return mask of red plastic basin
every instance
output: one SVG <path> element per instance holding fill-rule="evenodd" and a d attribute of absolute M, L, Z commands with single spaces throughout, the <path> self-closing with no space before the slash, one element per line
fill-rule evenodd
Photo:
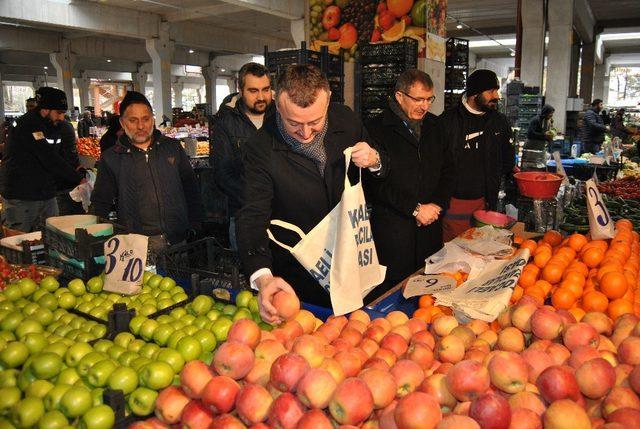
<path fill-rule="evenodd" d="M 542 172 L 522 172 L 514 174 L 516 180 L 520 194 L 530 198 L 539 199 L 551 199 L 555 197 L 563 180 L 563 176 L 554 173 Z"/>

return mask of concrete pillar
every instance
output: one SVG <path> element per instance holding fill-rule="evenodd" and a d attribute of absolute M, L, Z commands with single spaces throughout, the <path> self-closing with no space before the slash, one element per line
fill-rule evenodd
<path fill-rule="evenodd" d="M 184 87 L 184 83 L 179 81 L 172 85 L 173 90 L 175 94 L 175 100 L 173 108 L 174 107 L 183 107 L 183 103 L 182 94 Z"/>
<path fill-rule="evenodd" d="M 579 69 L 581 54 L 581 43 L 574 32 L 573 41 L 571 48 L 571 59 L 569 86 L 569 97 L 575 98 L 578 94 L 578 75 L 580 71 Z"/>
<path fill-rule="evenodd" d="M 73 73 L 72 73 L 74 62 L 72 55 L 71 56 L 70 40 L 63 39 L 61 43 L 61 48 L 60 52 L 50 53 L 50 61 L 56 69 L 58 88 L 65 92 L 69 109 L 73 109 L 74 104 L 73 93 Z"/>
<path fill-rule="evenodd" d="M 590 102 L 592 98 L 594 82 L 595 54 L 595 50 L 596 46 L 595 42 L 583 44 L 582 48 L 581 67 L 580 75 L 581 74 L 579 93 L 580 98 L 586 103 Z"/>
<path fill-rule="evenodd" d="M 603 81 L 603 93 L 601 99 L 602 99 L 604 104 L 606 105 L 608 104 L 609 92 L 610 80 L 610 76 L 609 74 L 610 70 L 608 66 L 605 66 L 605 73 Z"/>
<path fill-rule="evenodd" d="M 293 41 L 296 48 L 299 48 L 302 41 L 309 40 L 306 34 L 305 30 L 305 26 L 307 21 L 303 17 L 302 19 L 294 20 L 290 22 L 291 33 Z"/>
<path fill-rule="evenodd" d="M 237 79 L 235 76 L 231 76 L 226 78 L 228 88 L 230 93 L 234 93 L 238 91 L 237 83 Z"/>
<path fill-rule="evenodd" d="M 80 100 L 80 109 L 82 113 L 90 105 L 89 96 L 89 92 L 90 80 L 86 73 L 87 72 L 83 72 L 81 78 L 76 78 L 75 80 L 78 88 Z"/>
<path fill-rule="evenodd" d="M 571 66 L 571 47 L 573 39 L 573 2 L 564 0 L 549 0 L 548 6 L 549 28 L 549 37 L 546 86 L 546 102 L 555 107 L 554 122 L 556 127 L 560 133 L 564 133 L 566 121 L 566 101 L 569 95 L 570 74 Z"/>
<path fill-rule="evenodd" d="M 206 102 L 210 107 L 211 114 L 215 114 L 217 112 L 216 93 L 216 85 L 218 74 L 218 70 L 214 63 L 213 59 L 209 65 L 202 68 L 202 72 L 205 82 L 205 96 Z"/>
<path fill-rule="evenodd" d="M 152 60 L 153 82 L 154 91 L 153 104 L 156 122 L 157 124 L 161 124 L 163 114 L 170 118 L 172 117 L 171 102 L 171 60 L 174 49 L 174 43 L 168 39 L 169 30 L 164 22 L 161 26 L 161 38 L 150 39 L 146 40 L 146 48 Z"/>
<path fill-rule="evenodd" d="M 148 77 L 148 73 L 145 71 L 139 68 L 137 72 L 133 73 L 132 74 L 133 86 L 133 90 L 140 93 L 145 94 L 146 85 Z"/>
<path fill-rule="evenodd" d="M 542 88 L 544 61 L 545 28 L 544 15 L 544 0 L 527 0 L 522 2 L 521 10 L 523 31 L 522 36 L 521 80 L 528 86 L 537 86 Z"/>
<path fill-rule="evenodd" d="M 585 104 L 589 104 L 595 99 L 605 99 L 605 94 L 608 94 L 609 84 L 609 73 L 607 69 L 607 62 L 605 61 L 601 64 L 597 64 L 595 68 L 593 86 L 593 91 L 592 96 L 588 99 L 584 99 Z M 606 85 L 606 91 L 604 90 Z"/>
<path fill-rule="evenodd" d="M 0 126 L 4 124 L 5 118 L 4 97 L 4 86 L 2 82 L 2 76 L 0 72 Z M 5 142 L 0 142 L 0 143 L 4 143 Z"/>

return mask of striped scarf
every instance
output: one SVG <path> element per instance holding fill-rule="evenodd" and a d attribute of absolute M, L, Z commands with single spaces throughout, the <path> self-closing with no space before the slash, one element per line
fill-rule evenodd
<path fill-rule="evenodd" d="M 310 143 L 302 143 L 287 133 L 281 116 L 279 112 L 276 112 L 276 119 L 278 128 L 281 135 L 285 141 L 291 148 L 295 152 L 300 154 L 313 161 L 318 169 L 321 176 L 324 177 L 324 170 L 326 163 L 326 151 L 324 145 L 324 139 L 326 135 L 328 127 L 328 117 L 325 121 L 322 131 L 319 132 Z"/>

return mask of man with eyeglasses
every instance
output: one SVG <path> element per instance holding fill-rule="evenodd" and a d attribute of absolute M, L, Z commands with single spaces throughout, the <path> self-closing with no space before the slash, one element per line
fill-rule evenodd
<path fill-rule="evenodd" d="M 502 178 L 514 170 L 515 162 L 515 149 L 513 143 L 513 134 L 508 118 L 497 110 L 500 98 L 498 77 L 493 71 L 480 69 L 473 72 L 467 79 L 466 91 L 458 105 L 452 107 L 440 117 L 446 140 L 452 147 L 455 170 L 455 179 L 453 196 L 443 222 L 445 242 L 454 238 L 472 226 L 471 222 L 474 211 L 483 209 L 496 210 Z"/>
<path fill-rule="evenodd" d="M 395 91 L 383 112 L 368 123 L 367 128 L 371 137 L 389 157 L 389 174 L 384 180 L 366 180 L 367 201 L 372 204 L 371 224 L 380 262 L 388 268 L 384 285 L 375 289 L 372 293 L 380 293 L 398 283 L 424 265 L 425 259 L 442 248 L 442 215 L 448 206 L 454 180 L 451 154 L 436 120 L 436 116 L 428 112 L 435 98 L 433 84 L 429 74 L 411 68 L 400 75 L 395 84 Z"/>
<path fill-rule="evenodd" d="M 37 107 L 27 113 L 17 120 L 17 124 L 7 144 L 2 169 L 3 182 L 2 197 L 2 211 L 4 225 L 8 228 L 28 232 L 38 228 L 47 217 L 58 215 L 58 207 L 55 196 L 56 179 L 75 187 L 84 180 L 83 175 L 64 159 L 59 152 L 61 137 L 57 124 L 64 120 L 68 108 L 65 92 L 54 88 L 42 87 L 36 91 Z"/>

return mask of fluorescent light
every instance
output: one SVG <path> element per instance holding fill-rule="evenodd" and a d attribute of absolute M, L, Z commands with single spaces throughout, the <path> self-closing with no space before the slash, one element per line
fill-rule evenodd
<path fill-rule="evenodd" d="M 224 73 L 225 71 L 226 73 L 226 69 L 222 68 L 219 70 Z"/>
<path fill-rule="evenodd" d="M 110 63 L 113 61 L 111 59 L 107 59 L 106 62 Z"/>
<path fill-rule="evenodd" d="M 189 49 L 188 53 L 189 51 L 189 54 L 193 54 L 195 51 L 193 49 Z"/>
<path fill-rule="evenodd" d="M 516 53 L 515 55 L 515 52 L 511 51 L 510 54 L 511 57 L 515 57 Z"/>
<path fill-rule="evenodd" d="M 620 33 L 600 34 L 598 37 L 602 40 L 606 41 L 621 40 L 627 40 L 640 39 L 640 32 L 633 32 L 629 33 Z"/>
<path fill-rule="evenodd" d="M 462 24 L 457 24 L 456 27 L 458 29 L 462 29 L 463 28 Z"/>
<path fill-rule="evenodd" d="M 511 39 L 497 39 L 496 38 L 497 42 L 489 39 L 483 40 L 473 40 L 468 43 L 470 48 L 493 47 L 497 47 L 501 45 L 506 46 L 515 46 L 516 42 L 515 38 Z"/>
<path fill-rule="evenodd" d="M 46 70 L 48 69 L 48 66 L 46 66 L 42 67 Z"/>

